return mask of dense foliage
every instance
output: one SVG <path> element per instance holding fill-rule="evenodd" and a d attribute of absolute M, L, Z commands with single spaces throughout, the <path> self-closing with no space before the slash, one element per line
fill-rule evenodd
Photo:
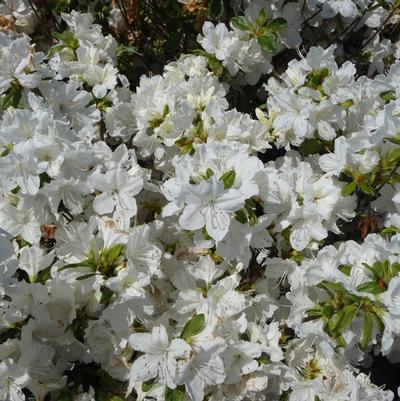
<path fill-rule="evenodd" d="M 374 356 L 381 355 L 393 364 L 400 361 L 400 6 L 399 0 L 178 0 L 119 0 L 107 1 L 53 0 L 0 0 L 0 399 L 7 401 L 240 401 L 392 401 L 397 390 L 373 385 L 368 374 Z"/>

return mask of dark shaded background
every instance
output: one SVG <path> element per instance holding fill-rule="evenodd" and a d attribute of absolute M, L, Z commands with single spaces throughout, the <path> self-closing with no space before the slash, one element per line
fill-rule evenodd
<path fill-rule="evenodd" d="M 381 356 L 376 356 L 374 359 L 371 369 L 371 381 L 375 384 L 379 386 L 385 386 L 385 389 L 391 390 L 395 395 L 394 401 L 400 401 L 400 397 L 398 397 L 397 393 L 397 389 L 400 385 L 400 363 L 394 364 L 389 363 L 386 358 Z"/>

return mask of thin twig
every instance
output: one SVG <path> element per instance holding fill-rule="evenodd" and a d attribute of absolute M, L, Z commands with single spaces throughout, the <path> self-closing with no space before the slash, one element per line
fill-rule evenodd
<path fill-rule="evenodd" d="M 43 20 L 36 9 L 36 8 L 32 2 L 32 0 L 28 0 L 30 6 L 39 22 L 43 22 Z M 40 27 L 42 31 L 49 40 L 52 40 L 52 38 L 46 30 L 43 24 L 40 24 Z"/>
<path fill-rule="evenodd" d="M 370 37 L 363 45 L 361 49 L 364 49 L 379 33 L 383 28 L 385 25 L 392 17 L 395 13 L 400 7 L 400 4 L 395 7 L 392 10 L 386 18 L 381 25 Z"/>
<path fill-rule="evenodd" d="M 303 28 L 309 21 L 315 17 L 322 11 L 322 7 L 321 7 L 309 17 L 302 23 L 301 28 Z"/>

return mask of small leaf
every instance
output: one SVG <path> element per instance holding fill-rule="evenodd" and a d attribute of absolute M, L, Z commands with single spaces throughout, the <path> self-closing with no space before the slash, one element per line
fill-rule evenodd
<path fill-rule="evenodd" d="M 364 318 L 362 331 L 361 344 L 361 348 L 364 352 L 371 340 L 372 335 L 373 323 L 373 315 L 369 312 L 364 312 Z"/>
<path fill-rule="evenodd" d="M 58 269 L 58 271 L 62 271 L 66 269 L 72 268 L 76 268 L 89 267 L 93 269 L 97 268 L 96 267 L 91 259 L 86 259 L 86 260 L 76 263 L 69 264 L 62 266 Z"/>
<path fill-rule="evenodd" d="M 396 95 L 394 90 L 390 90 L 380 93 L 380 97 L 387 102 L 389 102 L 393 100 L 396 100 Z"/>
<path fill-rule="evenodd" d="M 205 324 L 205 318 L 204 314 L 197 314 L 199 315 L 195 315 L 192 319 L 187 322 L 183 329 L 180 337 L 185 341 L 189 340 L 192 336 L 199 334 L 204 328 Z"/>
<path fill-rule="evenodd" d="M 395 136 L 397 137 L 393 137 L 385 138 L 385 139 L 392 143 L 399 145 L 400 145 L 400 135 Z"/>
<path fill-rule="evenodd" d="M 338 283 L 334 283 L 326 281 L 324 281 L 318 285 L 320 286 L 320 287 L 325 289 L 328 293 L 332 295 L 336 293 L 337 292 L 341 294 L 347 294 L 347 290 L 344 288 L 342 284 Z"/>
<path fill-rule="evenodd" d="M 246 31 L 250 31 L 253 28 L 251 23 L 243 16 L 236 16 L 231 19 L 231 24 L 236 28 L 240 30 Z"/>
<path fill-rule="evenodd" d="M 391 150 L 387 156 L 386 157 L 386 158 L 390 165 L 392 165 L 397 164 L 400 160 L 400 148 L 396 148 L 396 149 Z"/>
<path fill-rule="evenodd" d="M 352 195 L 355 191 L 357 187 L 356 183 L 354 181 L 347 184 L 342 188 L 341 193 L 342 196 L 347 196 Z"/>
<path fill-rule="evenodd" d="M 259 364 L 262 365 L 267 365 L 271 363 L 271 359 L 270 358 L 266 353 L 262 353 L 260 357 L 256 359 Z"/>
<path fill-rule="evenodd" d="M 259 26 L 262 26 L 267 22 L 269 15 L 268 11 L 264 8 L 259 12 L 259 14 L 256 20 L 256 24 Z"/>
<path fill-rule="evenodd" d="M 351 323 L 353 320 L 358 310 L 358 305 L 354 304 L 350 304 L 352 305 L 347 305 L 342 309 L 336 313 L 333 320 L 332 331 L 337 335 L 341 335 Z"/>
<path fill-rule="evenodd" d="M 353 106 L 354 105 L 354 101 L 351 99 L 349 99 L 344 101 L 340 103 L 339 102 L 339 106 L 348 108 L 349 107 Z"/>
<path fill-rule="evenodd" d="M 348 265 L 339 265 L 338 268 L 341 272 L 348 276 L 350 276 L 351 272 L 352 266 Z"/>
<path fill-rule="evenodd" d="M 66 44 L 59 44 L 51 47 L 47 56 L 47 57 L 51 57 L 55 55 L 57 53 L 66 48 L 70 48 L 70 46 Z"/>
<path fill-rule="evenodd" d="M 79 42 L 74 33 L 75 32 L 69 31 L 65 31 L 61 33 L 56 32 L 52 34 L 54 35 L 53 36 L 60 41 L 61 41 L 68 47 L 74 50 L 76 50 L 79 46 Z"/>
<path fill-rule="evenodd" d="M 381 232 L 383 235 L 392 236 L 398 233 L 400 229 L 398 227 L 394 226 L 390 226 L 382 229 Z"/>
<path fill-rule="evenodd" d="M 305 155 L 315 154 L 319 152 L 323 149 L 323 146 L 322 141 L 316 138 L 308 138 L 300 145 L 299 150 L 302 155 L 307 156 Z"/>
<path fill-rule="evenodd" d="M 221 16 L 223 12 L 223 1 L 221 0 L 211 0 L 209 3 L 209 11 L 212 16 L 217 18 Z"/>
<path fill-rule="evenodd" d="M 208 168 L 207 168 L 205 176 L 205 179 L 208 179 L 214 175 L 214 173 L 212 169 Z"/>
<path fill-rule="evenodd" d="M 79 281 L 86 280 L 84 279 L 90 278 L 96 275 L 96 273 L 91 273 L 87 274 L 77 277 L 76 280 Z"/>
<path fill-rule="evenodd" d="M 179 385 L 181 386 L 177 386 L 175 389 L 171 389 L 168 387 L 166 387 L 165 396 L 165 401 L 183 401 L 185 397 L 185 386 L 183 385 Z"/>
<path fill-rule="evenodd" d="M 224 185 L 224 188 L 227 189 L 231 188 L 233 186 L 236 176 L 235 170 L 230 170 L 226 172 L 220 177 L 220 181 L 223 181 Z"/>
<path fill-rule="evenodd" d="M 361 191 L 366 194 L 372 196 L 376 196 L 376 192 L 372 187 L 365 183 L 362 183 L 360 186 Z"/>
<path fill-rule="evenodd" d="M 287 21 L 283 18 L 274 18 L 266 27 L 267 31 L 275 33 L 279 32 L 283 30 L 287 27 Z"/>
<path fill-rule="evenodd" d="M 324 81 L 324 79 L 328 76 L 330 72 L 328 68 L 325 67 L 323 68 L 313 70 L 309 73 L 308 73 L 305 85 L 307 87 L 317 90 Z"/>
<path fill-rule="evenodd" d="M 263 36 L 258 38 L 258 42 L 260 46 L 265 52 L 270 53 L 275 53 L 277 50 L 277 44 L 276 39 L 274 35 L 269 33 L 267 33 Z"/>
<path fill-rule="evenodd" d="M 235 212 L 235 219 L 239 222 L 243 224 L 245 224 L 248 220 L 246 215 L 244 211 L 242 209 Z"/>
<path fill-rule="evenodd" d="M 124 249 L 124 245 L 120 244 L 117 244 L 108 249 L 104 251 L 104 253 L 110 262 L 112 262 L 121 255 L 121 254 Z"/>
<path fill-rule="evenodd" d="M 384 292 L 383 291 L 375 281 L 372 281 L 364 283 L 357 287 L 357 291 L 364 292 L 368 292 L 374 294 L 378 294 L 382 292 Z"/>
<path fill-rule="evenodd" d="M 147 392 L 151 390 L 153 387 L 155 383 L 156 378 L 154 378 L 142 383 L 142 390 L 143 392 Z"/>
<path fill-rule="evenodd" d="M 137 48 L 131 45 L 120 44 L 116 50 L 116 58 L 121 57 L 125 55 L 129 55 L 129 56 L 137 54 L 139 54 L 141 53 L 138 53 Z"/>
<path fill-rule="evenodd" d="M 324 316 L 323 315 L 323 311 L 321 306 L 319 305 L 317 305 L 313 308 L 308 310 L 307 313 L 308 317 L 312 317 L 316 318 Z"/>

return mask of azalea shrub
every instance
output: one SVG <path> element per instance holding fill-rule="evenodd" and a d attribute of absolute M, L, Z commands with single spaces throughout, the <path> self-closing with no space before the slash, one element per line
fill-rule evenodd
<path fill-rule="evenodd" d="M 146 0 L 81 1 L 77 0 L 1 0 L 0 7 L 0 400 L 16 401 L 392 401 L 399 389 L 371 381 L 371 366 L 377 356 L 393 364 L 400 363 L 400 8 L 399 0 Z"/>

